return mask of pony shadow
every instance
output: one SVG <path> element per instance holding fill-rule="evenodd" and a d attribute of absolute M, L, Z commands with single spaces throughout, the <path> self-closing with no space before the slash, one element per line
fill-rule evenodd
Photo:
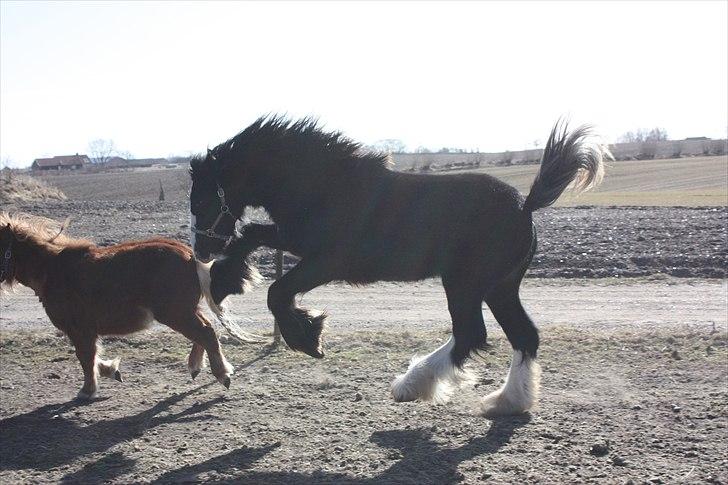
<path fill-rule="evenodd" d="M 233 482 L 250 483 L 311 485 L 325 483 L 334 483 L 342 485 L 376 485 L 382 483 L 450 484 L 462 481 L 462 477 L 457 470 L 459 464 L 483 455 L 494 454 L 510 441 L 516 429 L 525 425 L 532 419 L 529 415 L 497 419 L 493 422 L 486 435 L 472 439 L 458 448 L 445 448 L 433 441 L 431 431 L 422 429 L 378 431 L 373 433 L 369 440 L 384 448 L 399 451 L 401 458 L 392 466 L 369 478 L 358 478 L 342 473 L 315 471 L 311 473 L 289 472 L 267 472 L 245 471 L 252 463 L 277 447 L 277 444 L 255 449 L 245 447 L 194 465 L 187 466 L 166 473 L 152 483 L 158 484 L 201 481 L 200 475 L 210 471 L 223 472 L 232 468 L 242 469 L 232 478 L 213 480 L 206 479 L 205 483 L 229 483 Z"/>
<path fill-rule="evenodd" d="M 177 413 L 159 416 L 189 396 L 213 384 L 209 383 L 167 398 L 148 409 L 137 414 L 109 420 L 101 420 L 85 426 L 63 416 L 64 413 L 90 404 L 76 401 L 47 405 L 27 413 L 0 420 L 0 428 L 2 435 L 0 442 L 0 470 L 31 469 L 42 471 L 68 464 L 81 457 L 107 450 L 118 444 L 143 435 L 147 430 L 163 424 L 198 421 L 212 418 L 202 413 L 223 400 L 222 396 L 188 408 Z M 104 468 L 89 464 L 77 472 L 76 482 L 90 480 L 91 476 L 82 476 Z M 121 454 L 113 453 L 103 460 L 121 461 L 127 469 L 134 464 Z"/>

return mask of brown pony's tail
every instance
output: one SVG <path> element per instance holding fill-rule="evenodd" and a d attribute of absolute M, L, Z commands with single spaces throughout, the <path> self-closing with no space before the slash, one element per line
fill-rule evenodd
<path fill-rule="evenodd" d="M 539 171 L 533 182 L 523 207 L 523 211 L 530 212 L 552 205 L 571 184 L 573 191 L 577 194 L 597 186 L 602 180 L 604 173 L 604 160 L 614 159 L 607 147 L 588 139 L 592 136 L 592 128 L 586 124 L 570 132 L 566 122 L 557 122 L 552 130 L 543 153 Z"/>
<path fill-rule="evenodd" d="M 250 333 L 242 329 L 235 323 L 230 321 L 226 316 L 224 309 L 214 301 L 210 291 L 211 283 L 210 272 L 213 262 L 205 263 L 196 260 L 196 267 L 199 281 L 203 296 L 209 308 L 215 315 L 219 322 L 232 337 L 241 342 L 248 343 L 260 343 L 266 341 L 265 337 Z"/>

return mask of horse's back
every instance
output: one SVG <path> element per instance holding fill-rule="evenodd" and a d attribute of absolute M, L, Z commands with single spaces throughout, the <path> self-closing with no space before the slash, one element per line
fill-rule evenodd
<path fill-rule="evenodd" d="M 522 211 L 523 197 L 514 187 L 486 174 L 453 174 L 443 175 L 391 173 L 372 192 L 371 201 L 358 204 L 360 213 L 354 229 L 349 234 L 351 252 L 346 256 L 352 274 L 366 275 L 363 279 L 415 280 L 442 274 L 459 265 L 466 266 L 473 271 L 486 271 L 495 265 L 494 260 L 505 258 L 510 259 L 513 252 L 525 252 L 530 247 L 532 235 L 531 216 Z"/>

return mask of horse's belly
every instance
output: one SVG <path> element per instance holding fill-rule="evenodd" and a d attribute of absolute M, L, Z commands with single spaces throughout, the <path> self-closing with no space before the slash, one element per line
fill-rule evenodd
<path fill-rule="evenodd" d="M 152 325 L 154 319 L 152 313 L 149 309 L 142 307 L 134 307 L 118 311 L 108 312 L 96 316 L 98 333 L 101 335 L 123 335 L 143 330 Z"/>

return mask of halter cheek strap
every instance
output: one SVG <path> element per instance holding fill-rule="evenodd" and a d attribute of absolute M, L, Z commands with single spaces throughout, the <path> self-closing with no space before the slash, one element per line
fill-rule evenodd
<path fill-rule="evenodd" d="M 220 201 L 220 211 L 217 217 L 211 226 L 205 230 L 198 229 L 197 227 L 191 227 L 191 232 L 211 238 L 225 241 L 225 247 L 230 244 L 234 237 L 234 235 L 228 236 L 215 232 L 215 229 L 222 220 L 224 216 L 228 215 L 234 220 L 236 219 L 226 202 L 224 189 L 217 183 L 217 195 Z"/>

